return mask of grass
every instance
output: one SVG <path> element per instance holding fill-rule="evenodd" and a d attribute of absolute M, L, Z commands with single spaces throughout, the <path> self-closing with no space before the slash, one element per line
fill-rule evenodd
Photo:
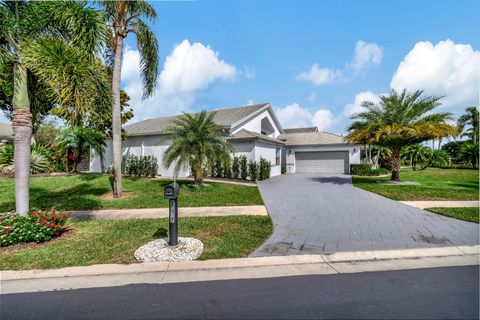
<path fill-rule="evenodd" d="M 118 263 L 131 263 L 135 261 L 133 255 L 134 251 L 142 245 L 156 238 L 166 237 L 168 226 L 168 219 L 137 219 L 133 220 L 104 220 L 71 222 L 67 225 L 75 230 L 75 234 L 69 237 L 61 238 L 38 245 L 34 244 L 11 252 L 3 252 L 0 256 L 0 270 L 7 270 L 58 268 L 72 266 L 83 266 L 95 264 Z M 200 259 L 238 258 L 247 256 L 263 243 L 268 238 L 272 231 L 271 219 L 266 216 L 230 216 L 226 217 L 195 217 L 179 219 L 179 236 L 195 237 L 204 243 L 204 251 Z"/>
<path fill-rule="evenodd" d="M 405 168 L 401 170 L 401 177 L 402 181 L 413 181 L 418 183 L 418 185 L 388 185 L 376 182 L 390 179 L 390 177 L 353 177 L 353 182 L 355 186 L 381 195 L 396 200 L 404 201 L 427 200 L 478 200 L 479 186 L 479 170 L 457 169 L 447 169 L 429 168 L 425 170 L 417 171 Z"/>
<path fill-rule="evenodd" d="M 472 222 L 479 223 L 479 208 L 473 207 L 463 207 L 461 208 L 427 208 L 426 210 L 443 215 L 449 217 Z"/>
<path fill-rule="evenodd" d="M 172 181 L 167 180 L 127 178 L 123 178 L 123 191 L 130 195 L 121 199 L 113 199 L 104 196 L 111 194 L 111 186 L 109 176 L 98 174 L 80 174 L 72 176 L 44 177 L 32 177 L 30 185 L 30 206 L 32 210 L 49 209 L 53 207 L 64 210 L 111 209 L 145 208 L 168 207 L 168 202 L 163 199 L 163 188 Z M 187 207 L 208 206 L 258 205 L 263 203 L 257 187 L 220 183 L 211 183 L 207 186 L 202 188 L 194 188 L 190 186 L 191 181 L 179 180 L 180 190 L 179 205 Z M 15 195 L 14 178 L 0 178 L 0 212 L 13 211 L 15 207 L 14 203 Z"/>

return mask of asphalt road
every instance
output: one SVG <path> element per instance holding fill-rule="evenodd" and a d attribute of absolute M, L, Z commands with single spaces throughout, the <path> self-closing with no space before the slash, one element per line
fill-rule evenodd
<path fill-rule="evenodd" d="M 307 318 L 431 318 L 466 319 L 479 317 L 479 266 L 442 268 L 331 275 L 219 281 L 156 285 L 145 284 L 106 288 L 83 289 L 67 291 L 5 295 L 1 296 L 1 319 L 103 319 L 216 318 L 263 318 L 274 319 Z"/>

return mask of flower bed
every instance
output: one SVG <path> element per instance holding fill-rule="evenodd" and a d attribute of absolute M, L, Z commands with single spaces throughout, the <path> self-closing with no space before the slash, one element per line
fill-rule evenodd
<path fill-rule="evenodd" d="M 3 247 L 19 243 L 34 242 L 38 243 L 50 240 L 60 234 L 64 225 L 70 216 L 71 212 L 66 212 L 58 213 L 54 210 L 38 211 L 34 212 L 25 217 L 15 214 L 8 214 L 0 217 L 0 247 Z"/>

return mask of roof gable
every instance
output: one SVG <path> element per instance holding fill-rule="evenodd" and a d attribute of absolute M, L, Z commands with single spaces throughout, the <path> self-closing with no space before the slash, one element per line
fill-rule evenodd
<path fill-rule="evenodd" d="M 214 120 L 219 126 L 229 127 L 239 122 L 262 109 L 269 106 L 266 102 L 261 104 L 256 104 L 233 108 L 223 109 L 208 111 L 207 113 L 215 112 Z M 160 134 L 164 133 L 166 129 L 170 126 L 172 120 L 173 120 L 179 116 L 169 116 L 165 117 L 161 117 L 142 121 L 124 126 L 124 129 L 128 135 L 137 135 Z"/>

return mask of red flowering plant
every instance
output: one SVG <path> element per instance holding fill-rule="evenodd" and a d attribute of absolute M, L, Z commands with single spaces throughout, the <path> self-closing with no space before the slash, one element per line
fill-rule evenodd
<path fill-rule="evenodd" d="M 71 212 L 63 212 L 59 213 L 52 209 L 53 210 L 37 211 L 30 214 L 26 217 L 14 214 L 8 214 L 0 217 L 0 246 L 2 247 L 23 242 L 42 242 L 50 240 L 61 233 L 64 225 L 70 216 Z"/>

